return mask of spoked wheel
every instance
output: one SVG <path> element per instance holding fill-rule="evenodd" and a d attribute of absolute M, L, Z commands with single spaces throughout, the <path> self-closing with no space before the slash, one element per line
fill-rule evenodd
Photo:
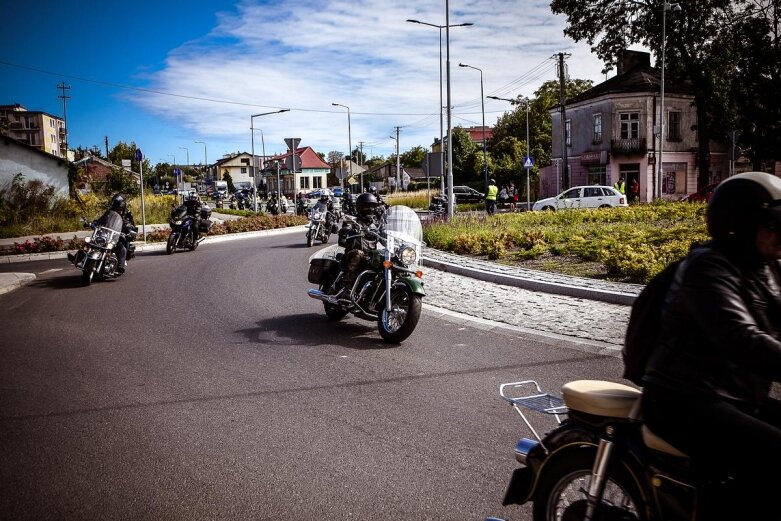
<path fill-rule="evenodd" d="M 307 233 L 306 237 L 307 241 L 307 246 L 310 247 L 313 245 L 314 239 L 314 234 L 311 228 L 310 228 Z"/>
<path fill-rule="evenodd" d="M 94 276 L 94 270 L 96 261 L 93 259 L 87 259 L 84 263 L 83 271 L 81 281 L 81 286 L 89 286 L 93 280 Z"/>
<path fill-rule="evenodd" d="M 536 492 L 533 504 L 533 521 L 578 521 L 584 519 L 587 503 L 587 495 L 591 477 L 594 454 L 583 453 L 555 461 L 542 478 Z M 637 488 L 634 480 L 624 466 L 610 469 L 601 504 L 597 508 L 594 519 L 602 521 L 645 521 L 642 497 Z"/>
<path fill-rule="evenodd" d="M 420 317 L 422 306 L 422 297 L 413 293 L 407 286 L 391 288 L 391 308 L 386 310 L 384 296 L 378 311 L 378 327 L 380 335 L 386 342 L 397 343 L 407 338 L 414 330 Z"/>
<path fill-rule="evenodd" d="M 174 234 L 170 234 L 168 239 L 167 242 L 166 249 L 166 253 L 170 255 L 174 252 L 177 238 Z"/>

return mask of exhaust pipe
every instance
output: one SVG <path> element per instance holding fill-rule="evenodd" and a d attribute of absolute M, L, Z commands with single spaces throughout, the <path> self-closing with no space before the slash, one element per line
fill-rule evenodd
<path fill-rule="evenodd" d="M 307 292 L 309 297 L 334 305 L 338 305 L 338 299 L 333 296 L 328 295 L 321 291 L 316 289 L 309 289 Z"/>

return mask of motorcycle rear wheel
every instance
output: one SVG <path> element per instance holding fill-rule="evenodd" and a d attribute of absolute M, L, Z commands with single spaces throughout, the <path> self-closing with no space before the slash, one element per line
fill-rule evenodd
<path fill-rule="evenodd" d="M 81 286 L 89 286 L 93 280 L 94 276 L 94 270 L 96 261 L 93 259 L 87 259 L 84 263 L 83 271 L 81 279 Z"/>
<path fill-rule="evenodd" d="M 542 477 L 534 497 L 533 506 L 533 521 L 574 521 L 583 519 L 594 459 L 593 453 L 580 453 L 554 461 Z M 631 521 L 646 521 L 644 503 L 631 475 L 623 466 L 610 469 L 600 508 L 596 511 L 595 521 L 610 521 L 614 520 Z"/>
<path fill-rule="evenodd" d="M 175 235 L 171 234 L 168 239 L 167 241 L 166 248 L 166 253 L 170 255 L 174 252 L 177 237 Z"/>
<path fill-rule="evenodd" d="M 419 320 L 422 307 L 422 297 L 413 293 L 407 286 L 391 288 L 391 310 L 386 311 L 384 296 L 378 310 L 378 330 L 384 341 L 391 343 L 398 343 L 406 339 L 414 330 Z"/>

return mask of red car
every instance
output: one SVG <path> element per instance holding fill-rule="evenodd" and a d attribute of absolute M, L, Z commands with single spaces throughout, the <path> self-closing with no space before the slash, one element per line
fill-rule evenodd
<path fill-rule="evenodd" d="M 716 187 L 717 187 L 719 183 L 714 183 L 706 186 L 699 190 L 695 192 L 682 197 L 681 200 L 683 201 L 696 202 L 702 202 L 707 203 Z"/>

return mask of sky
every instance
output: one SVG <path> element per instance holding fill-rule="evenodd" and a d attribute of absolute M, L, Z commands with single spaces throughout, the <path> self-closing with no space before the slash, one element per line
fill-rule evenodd
<path fill-rule="evenodd" d="M 361 147 L 365 155 L 387 157 L 398 148 L 401 153 L 419 145 L 427 149 L 440 134 L 440 43 L 444 71 L 447 51 L 445 29 L 406 22 L 412 18 L 438 26 L 446 25 L 444 0 L 297 0 L 191 0 L 187 1 L 41 0 L 34 2 L 2 0 L 0 4 L 0 104 L 20 103 L 28 109 L 63 117 L 63 102 L 58 84 L 69 86 L 65 107 L 70 147 L 114 146 L 118 142 L 135 143 L 152 164 L 167 162 L 181 165 L 211 163 L 229 153 L 246 151 L 258 154 L 284 153 L 284 138 L 301 138 L 300 144 L 325 154 Z M 449 0 L 449 24 L 474 23 L 450 29 L 450 84 L 453 127 L 480 126 L 483 118 L 480 71 L 458 66 L 460 62 L 482 70 L 483 94 L 507 98 L 532 95 L 543 82 L 556 79 L 555 53 L 566 52 L 569 77 L 604 82 L 603 65 L 585 43 L 576 43 L 564 36 L 565 18 L 551 14 L 548 2 L 535 0 Z M 511 106 L 508 102 L 484 99 L 485 124 L 490 127 Z M 446 104 L 446 74 L 443 70 L 443 95 Z M 251 116 L 285 109 L 289 112 Z"/>

